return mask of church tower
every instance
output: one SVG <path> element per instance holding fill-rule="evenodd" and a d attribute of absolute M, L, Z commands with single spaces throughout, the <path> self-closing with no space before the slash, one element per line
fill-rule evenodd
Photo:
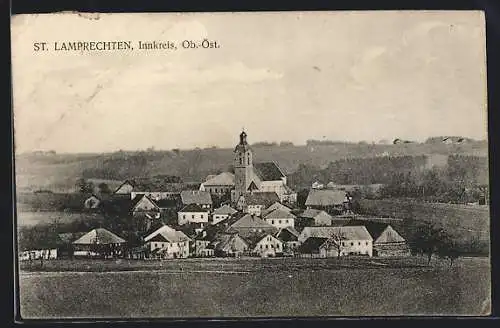
<path fill-rule="evenodd" d="M 247 140 L 247 135 L 243 130 L 240 136 L 240 140 L 234 151 L 235 156 L 234 159 L 235 183 L 234 200 L 236 202 L 242 194 L 246 192 L 252 181 L 253 173 L 252 151 L 249 146 Z"/>

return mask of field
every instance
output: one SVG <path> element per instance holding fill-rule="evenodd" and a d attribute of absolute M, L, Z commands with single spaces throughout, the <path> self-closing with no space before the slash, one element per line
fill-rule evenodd
<path fill-rule="evenodd" d="M 110 261 L 92 265 L 84 260 L 78 263 L 55 260 L 49 270 L 65 268 L 89 268 L 101 267 L 101 272 L 20 272 L 20 296 L 21 314 L 23 318 L 88 318 L 93 317 L 112 318 L 179 317 L 228 317 L 325 316 L 438 315 L 484 315 L 490 312 L 490 267 L 488 258 L 462 258 L 450 268 L 449 263 L 436 260 L 428 267 L 419 259 L 397 260 L 367 259 L 258 259 L 155 261 L 138 263 Z M 134 271 L 116 271 L 117 267 L 126 268 Z"/>
<path fill-rule="evenodd" d="M 377 200 L 361 199 L 360 205 L 364 213 L 385 217 L 391 217 L 403 219 L 401 226 L 395 225 L 396 229 L 404 233 L 409 234 L 409 229 L 415 227 L 418 222 L 425 221 L 430 221 L 443 226 L 454 236 L 459 240 L 464 241 L 469 241 L 474 238 L 482 242 L 487 242 L 489 245 L 490 231 L 489 227 L 490 221 L 490 214 L 488 206 L 482 206 L 435 203 L 427 203 L 401 199 L 387 199 Z"/>

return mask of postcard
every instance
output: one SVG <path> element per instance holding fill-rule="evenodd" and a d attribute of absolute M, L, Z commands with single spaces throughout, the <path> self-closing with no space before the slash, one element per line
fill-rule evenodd
<path fill-rule="evenodd" d="M 159 13 L 109 14 L 70 12 L 14 15 L 11 23 L 15 163 L 17 299 L 20 319 L 275 318 L 287 317 L 440 316 L 485 316 L 491 313 L 490 227 L 485 30 L 485 17 L 482 11 L 320 11 L 306 12 Z"/>

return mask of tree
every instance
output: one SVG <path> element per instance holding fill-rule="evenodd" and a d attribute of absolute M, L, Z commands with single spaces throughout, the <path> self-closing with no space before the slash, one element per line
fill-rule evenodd
<path fill-rule="evenodd" d="M 460 257 L 462 252 L 460 251 L 459 246 L 457 243 L 448 236 L 447 236 L 440 244 L 437 250 L 438 256 L 445 259 L 449 259 L 450 261 L 450 266 L 452 266 L 455 260 L 459 258 Z"/>
<path fill-rule="evenodd" d="M 452 245 L 450 241 L 451 238 L 444 228 L 438 227 L 434 224 L 430 222 L 423 222 L 417 229 L 410 244 L 414 253 L 419 254 L 426 255 L 428 260 L 426 264 L 429 264 L 434 254 L 442 255 L 446 253 L 452 254 L 451 248 L 456 248 L 456 245 Z"/>
<path fill-rule="evenodd" d="M 92 193 L 94 189 L 94 186 L 92 182 L 89 182 L 87 181 L 83 178 L 79 178 L 76 183 L 77 190 L 81 193 Z"/>
<path fill-rule="evenodd" d="M 107 184 L 103 182 L 98 185 L 99 192 L 102 194 L 111 194 L 112 192 L 108 185 Z"/>
<path fill-rule="evenodd" d="M 343 241 L 347 239 L 344 232 L 343 233 L 342 228 L 337 229 L 339 230 L 335 230 L 330 234 L 329 238 L 326 243 L 328 250 L 331 246 L 332 247 L 336 250 L 337 254 L 337 258 L 341 258 L 340 257 L 342 253 L 343 245 Z"/>

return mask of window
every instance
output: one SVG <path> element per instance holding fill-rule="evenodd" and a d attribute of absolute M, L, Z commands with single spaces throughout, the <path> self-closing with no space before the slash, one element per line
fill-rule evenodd
<path fill-rule="evenodd" d="M 278 220 L 278 223 L 281 224 L 281 220 Z"/>
<path fill-rule="evenodd" d="M 184 213 L 183 218 L 184 219 L 186 219 L 186 215 Z"/>
<path fill-rule="evenodd" d="M 202 220 L 204 217 L 204 215 L 202 213 L 201 216 Z"/>
<path fill-rule="evenodd" d="M 274 245 L 272 244 L 271 243 L 270 248 L 274 248 Z"/>
<path fill-rule="evenodd" d="M 285 223 L 288 224 L 288 220 L 289 219 L 285 220 Z"/>
<path fill-rule="evenodd" d="M 362 245 L 361 244 L 361 242 L 358 242 L 358 246 Z"/>
<path fill-rule="evenodd" d="M 368 246 L 368 242 L 366 242 L 367 247 Z"/>
<path fill-rule="evenodd" d="M 247 157 L 247 164 L 250 165 L 250 157 Z"/>
<path fill-rule="evenodd" d="M 266 243 L 265 248 L 268 249 L 268 245 Z"/>
<path fill-rule="evenodd" d="M 261 249 L 263 249 L 263 245 L 261 243 L 260 248 Z"/>
<path fill-rule="evenodd" d="M 345 243 L 344 242 L 340 243 L 343 245 L 341 246 L 345 246 Z"/>
<path fill-rule="evenodd" d="M 276 244 L 276 249 L 280 250 L 278 249 L 280 249 L 280 245 L 278 244 Z"/>
<path fill-rule="evenodd" d="M 192 219 L 196 218 L 195 217 L 194 213 L 192 216 Z"/>
<path fill-rule="evenodd" d="M 274 220 L 271 220 L 271 224 L 274 224 Z"/>
<path fill-rule="evenodd" d="M 241 156 L 240 156 L 239 160 L 239 164 L 242 165 L 243 164 L 243 160 Z"/>
<path fill-rule="evenodd" d="M 353 244 L 355 243 L 351 242 L 351 246 L 355 245 Z"/>

